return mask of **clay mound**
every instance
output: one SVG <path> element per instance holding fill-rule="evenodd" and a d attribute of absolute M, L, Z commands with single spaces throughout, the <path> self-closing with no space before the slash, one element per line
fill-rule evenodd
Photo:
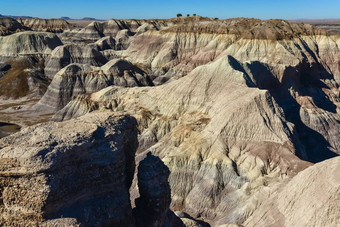
<path fill-rule="evenodd" d="M 61 19 L 49 19 L 31 18 L 17 18 L 17 22 L 18 20 L 23 26 L 33 29 L 31 30 L 49 32 L 60 33 L 67 29 L 69 29 L 73 28 L 73 25 L 72 25 L 65 20 Z"/>
<path fill-rule="evenodd" d="M 72 63 L 76 63 L 87 64 L 95 66 L 100 66 L 106 63 L 107 59 L 98 51 L 94 49 L 90 46 L 85 46 L 73 44 L 68 44 L 66 45 L 60 46 L 55 49 L 47 60 L 46 62 L 45 73 L 48 78 L 53 79 L 54 75 L 60 70 L 66 66 Z"/>
<path fill-rule="evenodd" d="M 320 226 L 340 226 L 340 210 L 339 206 L 340 202 L 340 157 L 336 157 L 317 164 L 301 172 L 276 192 L 259 207 L 254 212 L 250 218 L 243 224 L 246 226 Z"/>
<path fill-rule="evenodd" d="M 99 51 L 102 51 L 110 49 L 116 50 L 116 40 L 110 36 L 107 36 L 100 39 L 94 43 L 88 45 L 95 49 Z"/>
<path fill-rule="evenodd" d="M 110 61 L 101 67 L 96 67 L 85 64 L 81 64 L 73 63 L 60 70 L 54 77 L 47 91 L 39 102 L 34 108 L 43 109 L 53 112 L 61 109 L 75 96 L 81 94 L 93 93 L 109 86 L 114 85 L 126 87 L 143 86 L 148 86 L 153 85 L 147 74 L 126 60 L 119 59 L 115 59 Z"/>
<path fill-rule="evenodd" d="M 52 51 L 54 49 L 58 46 L 63 45 L 59 38 L 55 35 L 51 33 L 37 32 L 28 31 L 26 32 L 21 32 L 13 34 L 8 36 L 0 37 L 0 62 L 3 62 L 13 57 L 16 57 L 24 55 L 40 55 L 45 56 L 49 55 Z"/>
<path fill-rule="evenodd" d="M 17 32 L 29 30 L 29 28 L 25 27 L 17 21 L 14 19 L 6 17 L 2 17 L 4 18 L 0 18 L 0 36 L 9 35 Z"/>
<path fill-rule="evenodd" d="M 168 23 L 157 21 L 149 21 L 143 24 L 139 27 L 138 27 L 135 32 L 137 36 L 138 35 L 150 30 L 160 30 L 165 28 L 172 25 L 170 24 L 172 23 Z"/>
<path fill-rule="evenodd" d="M 131 42 L 131 37 L 135 34 L 130 31 L 131 30 L 125 29 L 124 30 L 120 30 L 117 34 L 115 38 L 116 42 L 116 49 L 119 50 L 124 50 L 128 48 Z"/>
<path fill-rule="evenodd" d="M 95 22 L 92 22 L 84 28 L 79 31 L 75 34 L 74 35 L 75 37 L 79 37 L 84 39 L 97 40 L 105 36 L 103 33 L 103 27 L 102 23 L 94 21 Z"/>

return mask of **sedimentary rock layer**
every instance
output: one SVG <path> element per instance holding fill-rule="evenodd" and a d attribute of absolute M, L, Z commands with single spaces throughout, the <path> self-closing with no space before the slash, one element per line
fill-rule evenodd
<path fill-rule="evenodd" d="M 0 62 L 3 62 L 13 57 L 16 57 L 24 55 L 41 55 L 46 56 L 50 54 L 55 47 L 62 45 L 62 43 L 59 38 L 55 35 L 50 33 L 40 32 L 34 32 L 28 31 L 26 32 L 21 32 L 13 34 L 8 36 L 0 37 Z"/>
<path fill-rule="evenodd" d="M 94 43 L 88 44 L 93 48 L 94 48 L 99 51 L 103 51 L 109 49 L 117 50 L 116 49 L 116 40 L 114 39 L 110 36 L 106 36 L 98 40 Z"/>
<path fill-rule="evenodd" d="M 111 36 L 115 38 L 119 31 L 127 29 L 128 31 L 133 32 L 137 31 L 138 28 L 143 24 L 147 22 L 150 23 L 154 24 L 154 28 L 159 28 L 163 26 L 167 26 L 167 23 L 163 22 L 154 21 L 138 20 L 118 20 L 113 19 L 103 22 L 99 22 L 95 21 L 79 31 L 75 36 L 76 36 L 88 39 L 96 40 L 101 38 L 105 36 Z"/>
<path fill-rule="evenodd" d="M 101 66 L 105 64 L 107 60 L 100 52 L 94 49 L 90 46 L 85 46 L 73 44 L 68 44 L 66 45 L 60 46 L 54 49 L 51 54 L 49 58 L 47 59 L 45 69 L 45 73 L 48 78 L 53 79 L 54 75 L 60 70 L 66 66 L 72 63 L 76 63 L 87 64 L 94 66 Z"/>
<path fill-rule="evenodd" d="M 58 72 L 54 77 L 47 91 L 36 106 L 39 109 L 43 109 L 52 112 L 62 109 L 74 96 L 81 94 L 87 94 L 95 92 L 112 85 L 127 87 L 144 86 L 153 85 L 148 75 L 140 69 L 124 59 L 115 59 L 110 61 L 101 67 L 96 67 L 84 64 L 78 64 L 74 63 L 67 66 Z"/>
<path fill-rule="evenodd" d="M 49 19 L 31 18 L 17 18 L 17 21 L 21 23 L 22 25 L 31 29 L 35 31 L 39 31 L 50 32 L 58 33 L 62 32 L 67 29 L 71 29 L 73 26 L 65 20 L 61 19 Z"/>
<path fill-rule="evenodd" d="M 163 162 L 170 171 L 169 180 L 171 191 L 171 208 L 178 213 L 183 212 L 181 218 L 192 224 L 198 224 L 191 218 L 199 218 L 215 226 L 233 223 L 271 223 L 272 216 L 283 211 L 278 220 L 294 225 L 298 219 L 294 214 L 296 208 L 282 210 L 283 200 L 270 197 L 292 179 L 300 179 L 298 173 L 319 162 L 338 156 L 340 152 L 340 142 L 338 138 L 340 131 L 339 117 L 340 97 L 339 86 L 340 76 L 339 37 L 327 35 L 324 31 L 308 25 L 296 24 L 281 20 L 236 19 L 221 21 L 179 18 L 167 29 L 149 29 L 147 25 L 139 30 L 133 39 L 127 38 L 128 50 L 105 49 L 100 53 L 108 58 L 121 58 L 125 60 L 113 60 L 100 67 L 78 64 L 68 65 L 57 73 L 46 96 L 41 101 L 52 110 L 60 109 L 53 118 L 59 121 L 74 118 L 96 110 L 108 110 L 120 114 L 130 114 L 137 119 L 140 133 L 137 160 L 141 160 L 149 152 Z M 129 67 L 136 66 L 151 75 L 153 84 L 163 86 L 126 88 L 120 86 L 137 86 L 139 80 L 135 69 L 122 70 L 118 62 Z M 168 203 L 166 192 L 161 198 L 155 199 L 152 192 L 144 192 L 138 201 L 150 201 L 151 205 L 145 204 L 142 211 Z M 299 190 L 307 190 L 309 194 L 315 194 L 306 187 L 313 184 L 307 182 L 295 188 L 291 184 L 282 196 L 288 200 L 300 194 Z M 103 31 L 109 23 L 93 23 L 88 33 L 94 40 L 105 35 Z M 256 216 L 250 216 L 269 197 L 274 210 L 269 210 L 264 220 L 258 220 L 263 214 L 255 212 Z M 131 29 L 119 27 L 115 21 L 111 21 L 111 35 L 117 39 L 120 30 L 123 38 Z M 158 177 L 146 160 L 147 173 L 144 180 L 164 182 L 165 177 Z M 304 224 L 329 224 L 324 219 L 314 222 L 308 212 Z M 304 209 L 308 207 L 318 208 L 315 213 L 324 214 L 318 203 L 308 203 Z M 107 41 L 101 40 L 93 48 L 100 48 Z M 337 192 L 336 186 L 325 188 L 330 192 Z M 62 51 L 56 59 L 57 64 L 63 57 Z M 110 86 L 94 93 L 90 93 L 111 84 L 119 86 Z M 322 201 L 329 202 L 325 197 L 317 195 Z M 142 182 L 140 186 L 142 191 L 147 188 Z M 158 215 L 164 217 L 164 208 Z M 320 181 L 312 176 L 311 181 Z M 146 222 L 141 219 L 137 219 L 141 224 Z M 302 195 L 300 203 L 306 200 Z M 144 73 L 139 73 L 144 81 Z M 136 213 L 142 212 L 136 208 Z M 330 208 L 332 216 L 336 217 Z"/>
<path fill-rule="evenodd" d="M 72 117 L 72 113 L 83 114 L 90 110 L 87 105 L 91 105 L 95 109 L 111 109 L 116 112 L 127 112 L 135 116 L 138 120 L 141 133 L 139 149 L 150 151 L 161 158 L 171 171 L 169 180 L 172 192 L 172 208 L 176 210 L 184 210 L 194 217 L 202 216 L 206 219 L 216 221 L 223 218 L 225 222 L 236 223 L 243 222 L 248 212 L 255 208 L 251 205 L 247 204 L 247 200 L 254 195 L 255 202 L 257 198 L 256 192 L 262 185 L 277 181 L 279 176 L 285 178 L 294 175 L 302 169 L 307 167 L 308 163 L 302 161 L 294 155 L 297 151 L 296 147 L 299 143 L 293 124 L 285 121 L 285 113 L 268 91 L 248 87 L 245 74 L 233 68 L 231 57 L 225 57 L 211 64 L 199 67 L 191 72 L 188 76 L 159 87 L 126 89 L 111 86 L 84 99 L 79 98 L 72 101 L 56 115 L 62 118 Z"/>
<path fill-rule="evenodd" d="M 5 18 L 0 18 L 0 36 L 9 35 L 17 32 L 29 30 L 29 28 L 25 27 L 20 23 L 16 20 L 8 17 L 3 17 Z"/>
<path fill-rule="evenodd" d="M 159 31 L 152 30 L 135 37 L 124 55 L 131 61 L 142 64 L 156 72 L 169 78 L 176 76 L 181 76 L 185 75 L 197 66 L 209 63 L 224 55 L 229 54 L 242 61 L 259 61 L 274 64 L 272 65 L 283 64 L 292 65 L 294 61 L 302 61 L 304 55 L 309 62 L 316 62 L 320 64 L 339 81 L 340 76 L 339 69 L 338 45 L 339 39 L 335 36 L 327 36 L 323 30 L 315 28 L 309 25 L 303 25 L 280 20 L 274 20 L 264 21 L 252 19 L 233 19 L 225 21 L 208 21 L 176 24 L 166 29 Z M 329 51 L 330 55 L 324 54 Z"/>

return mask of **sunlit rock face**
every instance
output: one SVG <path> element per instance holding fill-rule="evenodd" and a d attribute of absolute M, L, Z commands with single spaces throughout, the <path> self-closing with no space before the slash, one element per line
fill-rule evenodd
<path fill-rule="evenodd" d="M 62 45 L 62 43 L 59 38 L 55 35 L 51 33 L 37 32 L 27 31 L 25 32 L 21 32 L 17 33 L 7 36 L 0 36 L 0 62 L 4 62 L 12 58 L 24 55 L 37 55 L 48 56 L 52 51 L 55 47 Z"/>
<path fill-rule="evenodd" d="M 73 28 L 73 25 L 72 25 L 65 20 L 61 19 L 49 19 L 31 18 L 19 18 L 16 20 L 22 24 L 22 25 L 31 29 L 31 30 L 58 33 L 64 32 L 62 31 Z"/>

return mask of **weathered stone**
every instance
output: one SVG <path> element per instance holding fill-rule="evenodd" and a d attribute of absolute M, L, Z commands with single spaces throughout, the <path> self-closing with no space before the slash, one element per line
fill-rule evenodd
<path fill-rule="evenodd" d="M 138 145 L 136 123 L 134 118 L 127 116 L 111 116 L 107 113 L 96 113 L 63 123 L 46 123 L 24 129 L 20 132 L 0 140 L 0 173 L 2 201 L 0 205 L 1 217 L 1 225 L 14 226 L 31 225 L 44 222 L 51 223 L 69 223 L 62 218 L 73 218 L 78 223 L 89 226 L 99 225 L 122 226 L 133 226 L 134 221 L 131 208 L 128 190 L 131 184 L 135 166 L 134 155 Z"/>

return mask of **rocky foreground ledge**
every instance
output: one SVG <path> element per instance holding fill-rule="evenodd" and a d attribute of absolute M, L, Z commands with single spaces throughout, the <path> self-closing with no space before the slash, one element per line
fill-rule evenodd
<path fill-rule="evenodd" d="M 150 209 L 149 215 L 154 218 L 150 224 L 154 226 L 163 226 L 166 217 L 169 212 L 170 198 L 170 187 L 167 181 L 168 175 L 167 171 L 163 171 L 165 175 L 153 173 L 153 169 L 148 167 L 155 157 L 148 155 L 140 164 L 139 178 L 143 181 L 138 183 L 141 196 L 138 203 L 142 208 L 136 207 L 137 212 L 132 211 L 129 192 L 135 169 L 135 153 L 138 146 L 136 121 L 133 117 L 121 115 L 113 116 L 106 112 L 90 114 L 70 121 L 59 123 L 51 122 L 27 128 L 18 133 L 0 140 L 0 189 L 1 193 L 0 208 L 0 226 L 7 226 L 125 226 L 145 226 L 140 219 L 135 219 L 133 213 L 140 213 L 143 207 L 156 207 L 157 195 L 167 198 L 161 205 L 157 204 L 157 212 L 163 220 L 157 219 Z M 156 188 L 165 191 L 156 192 L 154 188 L 148 186 L 149 181 L 161 182 L 162 187 Z M 159 160 L 158 164 L 168 168 Z M 168 223 L 172 221 L 167 218 Z"/>

